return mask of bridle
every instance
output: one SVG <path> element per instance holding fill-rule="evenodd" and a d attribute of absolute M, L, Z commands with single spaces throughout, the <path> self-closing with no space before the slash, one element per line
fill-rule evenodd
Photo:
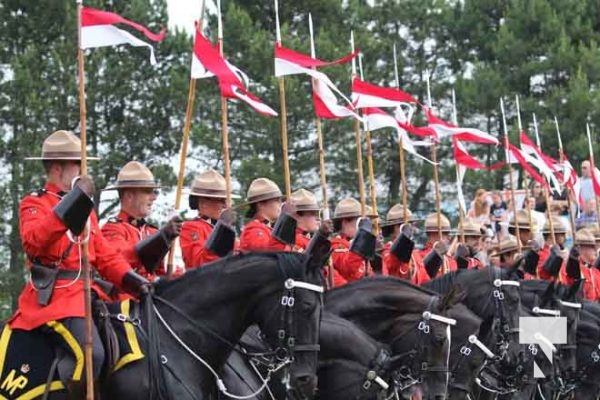
<path fill-rule="evenodd" d="M 422 382 L 422 373 L 441 373 L 446 374 L 446 393 L 449 381 L 449 364 L 451 344 L 450 326 L 456 326 L 456 320 L 437 314 L 432 311 L 439 300 L 439 296 L 431 296 L 427 309 L 422 313 L 421 318 L 415 327 L 418 331 L 418 335 L 417 339 L 418 347 L 415 351 L 411 351 L 404 355 L 408 360 L 408 368 L 403 368 L 399 375 L 404 382 L 398 382 L 400 390 L 402 391 L 418 383 Z M 443 367 L 433 367 L 428 365 L 427 360 L 429 355 L 430 345 L 432 338 L 430 321 L 437 321 L 446 325 L 446 335 L 448 343 L 448 350 L 446 362 Z M 398 337 L 392 342 L 391 347 L 394 348 L 394 344 L 405 337 Z M 416 377 L 412 375 L 416 372 Z"/>
<path fill-rule="evenodd" d="M 513 287 L 520 287 L 520 282 L 513 280 L 503 280 L 501 276 L 501 270 L 494 267 L 494 275 L 492 283 L 493 287 L 491 293 L 491 297 L 494 302 L 494 315 L 492 323 L 492 330 L 496 337 L 496 346 L 500 352 L 492 358 L 487 357 L 475 381 L 483 389 L 489 392 L 500 394 L 507 394 L 515 392 L 518 388 L 497 388 L 488 381 L 482 373 L 484 372 L 497 378 L 498 382 L 506 380 L 506 377 L 490 368 L 493 364 L 497 364 L 503 360 L 506 354 L 511 341 L 509 336 L 519 333 L 519 327 L 511 327 L 506 309 L 505 300 L 506 297 L 503 288 L 508 286 Z M 522 371 L 523 366 L 519 364 L 516 369 L 518 374 Z"/>
<path fill-rule="evenodd" d="M 257 354 L 244 351 L 208 327 L 201 324 L 193 319 L 176 305 L 161 297 L 153 295 L 153 299 L 169 308 L 191 325 L 193 331 L 201 335 L 207 333 L 215 338 L 231 350 L 239 353 L 247 359 L 259 356 L 266 358 L 271 357 L 275 362 L 270 363 L 266 378 L 261 377 L 262 385 L 253 393 L 242 396 L 230 393 L 227 388 L 222 378 L 210 364 L 189 346 L 181 338 L 164 318 L 157 307 L 153 304 L 153 310 L 156 316 L 168 333 L 185 351 L 189 355 L 204 366 L 214 378 L 218 389 L 225 396 L 234 399 L 243 400 L 253 398 L 266 389 L 273 374 L 285 369 L 285 378 L 289 384 L 289 367 L 294 359 L 294 353 L 302 351 L 319 352 L 319 344 L 297 345 L 295 341 L 296 332 L 295 317 L 295 289 L 308 290 L 319 294 L 322 300 L 323 287 L 318 285 L 289 278 L 284 281 L 284 291 L 279 303 L 280 317 L 280 327 L 277 331 L 277 347 L 273 352 Z M 163 356 L 162 364 L 166 365 L 169 361 Z"/>
<path fill-rule="evenodd" d="M 485 344 L 480 341 L 478 337 L 474 334 L 473 334 L 468 337 L 466 342 L 462 345 L 459 351 L 460 355 L 454 366 L 451 371 L 451 376 L 454 377 L 459 370 L 462 365 L 470 358 L 474 349 L 478 349 L 489 359 L 494 359 L 496 356 Z M 464 384 L 460 384 L 453 381 L 451 383 L 451 388 L 459 390 L 469 393 L 470 389 Z"/>

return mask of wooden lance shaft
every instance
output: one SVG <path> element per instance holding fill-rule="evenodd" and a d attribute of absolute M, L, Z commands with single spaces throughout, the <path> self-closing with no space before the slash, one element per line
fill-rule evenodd
<path fill-rule="evenodd" d="M 533 208 L 529 208 L 529 190 L 527 190 L 526 195 L 525 204 L 528 211 L 528 222 L 530 231 L 533 235 L 534 230 L 533 223 L 533 215 L 532 217 Z M 520 112 L 520 106 L 519 97 L 520 96 L 516 95 L 516 99 L 517 115 L 519 134 L 523 131 L 522 124 L 522 122 Z M 533 193 L 530 194 L 533 195 Z"/>
<path fill-rule="evenodd" d="M 460 239 L 462 243 L 465 243 L 464 226 L 464 222 L 466 209 L 464 211 L 463 207 L 459 206 L 459 225 Z M 458 121 L 456 103 L 456 98 L 455 91 L 456 90 L 452 89 L 452 107 L 453 111 L 452 115 L 453 119 L 453 124 L 458 126 Z M 458 179 L 460 172 L 459 164 L 455 162 L 455 170 L 457 177 L 457 182 L 458 184 Z"/>
<path fill-rule="evenodd" d="M 569 214 L 569 221 L 573 238 L 574 239 L 576 225 L 575 222 L 574 211 L 572 208 L 572 201 L 571 197 L 573 194 L 567 185 L 567 203 Z M 561 164 L 565 162 L 565 159 L 558 121 L 555 115 L 554 119 L 557 136 L 559 148 L 559 159 Z"/>
<path fill-rule="evenodd" d="M 181 202 L 185 172 L 185 164 L 188 150 L 189 136 L 193 115 L 196 83 L 196 79 L 190 77 L 186 111 L 183 130 L 179 162 L 179 167 L 176 192 L 174 209 L 179 210 L 181 206 Z M 170 245 L 170 249 L 167 260 L 166 275 L 168 280 L 172 277 L 174 270 L 174 247 L 175 241 L 172 241 Z M 197 29 L 200 30 L 202 29 L 205 6 L 205 1 L 202 1 L 200 17 L 197 22 Z"/>
<path fill-rule="evenodd" d="M 288 144 L 287 121 L 286 101 L 285 96 L 285 83 L 283 77 L 278 78 L 280 101 L 281 127 L 282 150 L 283 156 L 284 177 L 285 181 L 285 188 L 287 200 L 291 198 L 291 183 L 289 163 L 288 152 Z"/>
<path fill-rule="evenodd" d="M 81 252 L 81 259 L 84 288 L 84 309 L 85 313 L 84 328 L 84 348 L 85 368 L 86 390 L 86 400 L 94 400 L 93 350 L 93 328 L 92 311 L 91 288 L 91 270 L 89 262 L 89 249 L 87 239 L 79 244 Z M 78 64 L 79 86 L 80 124 L 81 154 L 81 175 L 87 175 L 87 130 L 86 121 L 87 115 L 85 89 L 84 54 L 81 48 L 81 26 L 82 4 L 81 0 L 78 0 Z M 89 233 L 87 227 L 80 237 L 86 237 Z"/>
<path fill-rule="evenodd" d="M 407 210 L 407 186 L 405 168 L 405 164 L 403 146 L 403 139 L 401 135 L 398 142 L 399 154 L 400 169 L 401 181 L 402 194 L 403 216 L 403 220 L 404 224 L 408 223 L 409 218 Z"/>
<path fill-rule="evenodd" d="M 361 215 L 365 217 L 366 211 L 366 199 L 364 179 L 363 171 L 362 154 L 362 138 L 360 124 L 360 120 L 354 119 L 355 131 L 356 151 L 357 165 L 357 169 L 359 190 L 361 209 Z"/>
<path fill-rule="evenodd" d="M 515 231 L 517 239 L 518 252 L 520 253 L 522 250 L 522 246 L 520 238 L 520 233 L 518 220 L 517 216 L 517 212 L 515 190 L 513 180 L 513 171 L 511 161 L 509 155 L 509 144 L 508 131 L 505 114 L 504 105 L 502 98 L 501 97 L 500 101 L 503 124 L 504 136 L 507 162 L 509 171 L 509 188 L 511 193 L 512 201 L 512 208 L 513 216 L 515 224 Z"/>
<path fill-rule="evenodd" d="M 221 106 L 222 128 L 222 146 L 224 165 L 224 170 L 226 185 L 226 201 L 227 207 L 231 207 L 232 203 L 231 182 L 231 173 L 230 158 L 228 134 L 228 105 L 227 98 L 221 95 Z M 221 36 L 219 40 L 219 48 L 220 54 L 222 57 L 224 53 L 223 46 L 223 40 Z M 220 32 L 220 33 L 222 37 L 222 32 Z"/>
<path fill-rule="evenodd" d="M 435 195 L 437 222 L 438 237 L 441 241 L 442 236 L 441 217 L 441 202 L 439 186 L 439 174 L 437 162 L 437 149 L 436 143 L 434 138 L 432 138 L 431 155 L 432 156 L 433 168 Z M 432 111 L 432 100 L 429 74 L 429 70 L 425 71 L 426 79 L 426 84 L 428 104 L 428 109 Z M 444 265 L 444 273 L 448 272 L 447 271 L 447 267 L 445 262 Z"/>

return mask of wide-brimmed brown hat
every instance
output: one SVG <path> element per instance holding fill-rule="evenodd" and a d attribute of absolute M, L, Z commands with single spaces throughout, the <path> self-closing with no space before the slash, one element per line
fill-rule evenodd
<path fill-rule="evenodd" d="M 585 246 L 595 247 L 596 243 L 596 240 L 593 233 L 590 230 L 586 229 L 580 229 L 580 230 L 576 232 L 575 236 L 574 245 Z"/>
<path fill-rule="evenodd" d="M 297 211 L 320 211 L 320 207 L 314 194 L 306 189 L 301 188 L 291 194 L 291 199 L 295 206 Z"/>
<path fill-rule="evenodd" d="M 517 215 L 516 221 L 518 224 L 520 230 L 524 230 L 529 231 L 532 227 L 534 232 L 537 230 L 537 221 L 535 217 L 531 215 L 529 210 L 522 209 L 517 211 L 516 215 Z M 508 227 L 516 228 L 515 221 L 515 216 L 513 215 L 508 223 Z M 531 227 L 530 225 L 531 222 Z"/>
<path fill-rule="evenodd" d="M 519 250 L 517 238 L 513 235 L 509 235 L 509 236 L 501 240 L 498 247 L 495 252 L 490 255 L 490 257 L 496 257 L 506 253 L 515 252 Z M 529 249 L 529 246 L 521 246 L 521 250 Z"/>
<path fill-rule="evenodd" d="M 356 218 L 361 216 L 361 204 L 356 200 L 352 198 L 345 198 L 336 205 L 332 219 L 334 220 L 338 219 L 351 218 Z"/>
<path fill-rule="evenodd" d="M 189 190 L 189 195 L 206 198 L 227 199 L 226 181 L 224 177 L 214 169 L 210 169 L 201 173 L 195 177 Z M 231 198 L 239 198 L 239 196 L 232 194 Z"/>
<path fill-rule="evenodd" d="M 27 157 L 26 160 L 81 160 L 81 140 L 71 132 L 63 130 L 60 130 L 53 133 L 44 140 L 42 147 L 42 153 L 40 157 Z M 98 160 L 98 157 L 92 157 L 88 156 L 87 160 Z"/>
<path fill-rule="evenodd" d="M 252 181 L 248 189 L 247 195 L 246 202 L 250 204 L 279 198 L 280 200 L 284 197 L 282 193 L 277 184 L 269 179 L 265 178 L 258 178 Z"/>
<path fill-rule="evenodd" d="M 481 228 L 481 224 L 477 221 L 470 218 L 468 218 L 463 221 L 462 227 L 462 231 L 463 235 L 467 237 L 471 237 L 475 236 L 480 237 L 482 236 L 484 232 L 482 232 Z"/>
<path fill-rule="evenodd" d="M 426 216 L 425 220 L 424 227 L 425 232 L 438 232 L 438 213 L 433 213 Z M 440 213 L 440 219 L 441 231 L 444 233 L 448 233 L 451 231 L 451 227 L 449 219 L 444 215 Z"/>
<path fill-rule="evenodd" d="M 389 210 L 386 216 L 386 220 L 379 225 L 383 228 L 389 226 L 399 225 L 404 223 L 404 208 L 402 204 L 396 204 Z M 411 209 L 406 208 L 407 222 L 413 222 L 417 221 L 417 219 L 410 210 Z"/>
<path fill-rule="evenodd" d="M 554 216 L 554 214 L 551 218 L 552 223 L 552 227 L 553 229 L 555 234 L 566 234 L 567 232 L 567 227 L 559 216 Z M 551 234 L 550 224 L 550 220 L 547 219 L 544 225 L 542 232 L 544 234 Z"/>
<path fill-rule="evenodd" d="M 155 189 L 161 186 L 156 182 L 152 173 L 146 166 L 136 161 L 130 161 L 118 172 L 117 180 L 114 184 L 107 187 L 103 190 L 115 190 L 129 188 L 127 189 L 144 188 L 153 188 Z"/>

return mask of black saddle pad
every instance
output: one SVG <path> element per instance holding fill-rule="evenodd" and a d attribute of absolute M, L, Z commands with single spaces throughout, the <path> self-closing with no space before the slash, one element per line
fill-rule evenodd
<path fill-rule="evenodd" d="M 44 334 L 36 330 L 32 331 L 13 330 L 7 325 L 0 325 L 0 399 L 35 398 L 42 395 L 46 389 L 48 377 L 55 356 L 53 348 L 46 338 Z M 56 371 L 50 382 L 49 389 L 53 391 L 63 390 L 64 386 Z"/>

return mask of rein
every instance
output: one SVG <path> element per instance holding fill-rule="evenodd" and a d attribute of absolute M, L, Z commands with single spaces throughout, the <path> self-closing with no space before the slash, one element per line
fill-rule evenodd
<path fill-rule="evenodd" d="M 283 307 L 282 318 L 284 325 L 278 332 L 278 338 L 280 345 L 273 354 L 279 363 L 269 369 L 264 379 L 259 375 L 262 382 L 261 386 L 252 394 L 242 396 L 230 393 L 221 377 L 211 365 L 184 342 L 164 318 L 156 306 L 152 304 L 153 312 L 172 338 L 192 357 L 203 365 L 215 379 L 219 391 L 224 395 L 232 399 L 243 400 L 253 398 L 266 389 L 272 375 L 282 369 L 290 365 L 293 361 L 293 352 L 298 351 L 319 351 L 319 345 L 306 345 L 300 346 L 295 344 L 295 339 L 291 332 L 285 331 L 293 326 L 293 311 L 295 303 L 294 288 L 302 289 L 322 294 L 324 287 L 305 282 L 289 278 L 284 283 L 284 293 L 279 304 Z M 209 328 L 199 324 L 177 306 L 165 299 L 158 296 L 152 296 L 153 299 L 167 306 L 172 310 L 191 324 L 195 331 L 208 333 L 225 345 L 231 350 L 239 353 L 246 359 L 255 355 L 241 350 L 234 344 Z"/>

